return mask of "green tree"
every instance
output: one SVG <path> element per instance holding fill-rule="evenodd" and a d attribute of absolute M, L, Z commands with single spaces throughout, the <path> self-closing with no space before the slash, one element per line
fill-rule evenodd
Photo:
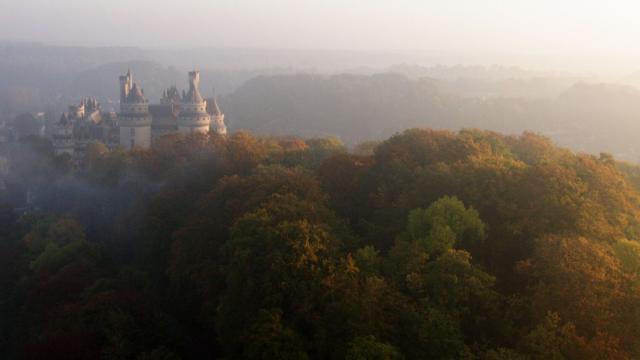
<path fill-rule="evenodd" d="M 350 344 L 349 350 L 345 359 L 350 360 L 400 360 L 404 358 L 395 347 L 389 344 L 380 342 L 373 336 L 368 336 L 364 337 L 356 337 Z"/>
<path fill-rule="evenodd" d="M 408 218 L 407 230 L 398 237 L 396 244 L 389 253 L 388 270 L 397 286 L 406 292 L 419 303 L 416 316 L 420 318 L 413 327 L 416 334 L 426 331 L 429 336 L 421 340 L 413 349 L 421 349 L 413 356 L 460 356 L 468 351 L 465 345 L 465 336 L 476 338 L 486 336 L 487 340 L 500 332 L 499 321 L 499 294 L 492 289 L 495 279 L 472 264 L 470 255 L 467 251 L 453 249 L 459 238 L 467 238 L 469 242 L 483 241 L 485 237 L 484 224 L 479 220 L 477 212 L 465 208 L 463 204 L 456 199 L 446 197 L 437 201 L 425 210 L 419 209 L 412 211 Z M 409 356 L 410 352 L 402 347 L 403 352 Z"/>
<path fill-rule="evenodd" d="M 275 195 L 256 210 L 241 217 L 232 228 L 230 239 L 226 250 L 229 261 L 227 268 L 227 288 L 223 296 L 219 312 L 219 325 L 220 335 L 229 345 L 244 346 L 236 341 L 244 337 L 261 309 L 282 308 L 283 318 L 290 320 L 286 324 L 294 323 L 302 327 L 313 327 L 314 321 L 320 315 L 318 311 L 328 292 L 323 282 L 331 275 L 336 251 L 340 245 L 340 239 L 335 238 L 331 227 L 322 221 L 322 212 L 317 204 L 302 200 L 293 195 Z"/>
<path fill-rule="evenodd" d="M 247 345 L 244 351 L 244 358 L 250 359 L 299 360 L 310 359 L 304 349 L 303 342 L 295 332 L 283 324 L 282 315 L 282 311 L 275 309 L 269 310 L 260 310 L 254 323 L 250 328 L 247 337 Z"/>

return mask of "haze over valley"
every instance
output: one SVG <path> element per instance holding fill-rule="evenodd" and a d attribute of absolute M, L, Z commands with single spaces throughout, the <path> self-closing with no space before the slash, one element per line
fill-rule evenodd
<path fill-rule="evenodd" d="M 86 48 L 17 43 L 3 43 L 0 47 L 0 114 L 4 123 L 10 123 L 23 112 L 49 112 L 52 120 L 68 106 L 87 96 L 96 97 L 106 109 L 115 111 L 117 107 L 116 75 L 131 68 L 151 99 L 160 99 L 162 90 L 169 84 L 180 84 L 186 71 L 192 67 L 202 69 L 202 91 L 211 96 L 216 94 L 225 110 L 230 127 L 271 135 L 337 136 L 350 146 L 372 139 L 380 139 L 411 127 L 429 127 L 443 129 L 482 128 L 514 134 L 529 130 L 548 136 L 560 145 L 589 153 L 609 152 L 622 159 L 638 162 L 640 151 L 633 135 L 640 129 L 636 120 L 640 115 L 640 93 L 635 86 L 640 83 L 640 77 L 634 72 L 620 78 L 590 73 L 533 70 L 512 65 L 463 65 L 472 55 L 447 55 L 374 51 L 338 51 L 234 49 L 151 50 L 142 48 Z"/>
<path fill-rule="evenodd" d="M 640 6 L 636 1 L 428 0 L 202 0 L 158 1 L 0 0 L 0 360 L 179 360 L 183 359 L 332 360 L 464 359 L 469 360 L 640 360 Z"/>

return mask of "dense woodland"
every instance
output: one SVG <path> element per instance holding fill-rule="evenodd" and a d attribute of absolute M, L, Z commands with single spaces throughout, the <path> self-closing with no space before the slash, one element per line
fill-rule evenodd
<path fill-rule="evenodd" d="M 109 151 L 98 143 L 90 146 L 86 166 L 73 172 L 67 158 L 54 158 L 47 141 L 26 138 L 12 155 L 4 200 L 11 203 L 10 189 L 33 188 L 34 209 L 18 214 L 8 203 L 0 209 L 0 358 L 37 359 L 461 359 L 631 359 L 640 357 L 640 170 L 607 154 L 596 156 L 572 153 L 531 132 L 516 137 L 476 130 L 454 132 L 412 129 L 379 143 L 366 143 L 349 153 L 339 140 L 259 137 L 241 131 L 224 138 L 167 136 L 148 151 Z"/>

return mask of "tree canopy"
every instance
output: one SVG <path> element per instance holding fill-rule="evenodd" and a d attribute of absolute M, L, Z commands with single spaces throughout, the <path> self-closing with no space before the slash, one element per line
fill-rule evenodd
<path fill-rule="evenodd" d="M 7 181 L 29 186 L 34 206 L 27 212 L 14 205 L 0 205 L 0 358 L 55 359 L 176 359 L 199 358 L 302 359 L 631 359 L 640 357 L 640 198 L 637 167 L 606 155 L 575 154 L 529 132 L 516 137 L 472 129 L 457 132 L 412 129 L 351 153 L 336 138 L 259 137 L 243 131 L 227 137 L 174 135 L 162 138 L 151 149 L 132 152 L 92 145 L 88 165 L 72 171 L 38 142 L 28 143 L 34 162 L 13 165 Z"/>

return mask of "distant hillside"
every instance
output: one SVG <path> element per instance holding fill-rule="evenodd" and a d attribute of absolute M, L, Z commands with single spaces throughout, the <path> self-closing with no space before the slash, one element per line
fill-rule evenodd
<path fill-rule="evenodd" d="M 345 51 L 279 50 L 218 48 L 170 49 L 149 49 L 130 47 L 78 47 L 45 45 L 41 44 L 0 42 L 0 105 L 3 101 L 10 103 L 0 108 L 0 114 L 31 110 L 42 110 L 42 106 L 64 107 L 70 101 L 76 101 L 82 96 L 96 96 L 104 102 L 114 96 L 114 81 L 120 73 L 131 67 L 151 98 L 157 98 L 167 82 L 181 84 L 184 80 L 181 73 L 194 68 L 202 71 L 203 88 L 208 91 L 215 87 L 219 95 L 232 92 L 249 79 L 261 75 L 291 74 L 299 72 L 333 74 L 344 72 L 370 75 L 384 71 L 400 73 L 412 79 L 430 77 L 441 81 L 440 87 L 444 90 L 467 96 L 554 96 L 576 80 L 566 74 L 540 73 L 512 67 L 494 66 L 444 66 L 436 64 L 456 64 L 460 60 L 458 55 L 431 53 Z M 10 99 L 22 92 L 22 104 Z"/>
<path fill-rule="evenodd" d="M 532 130 L 550 136 L 559 143 L 579 151 L 598 152 L 605 149 L 626 160 L 639 161 L 640 153 L 635 134 L 640 132 L 640 94 L 632 88 L 589 84 L 585 79 L 562 73 L 546 73 L 505 66 L 421 66 L 415 65 L 379 66 L 400 59 L 400 55 L 347 52 L 279 51 L 228 49 L 155 50 L 131 48 L 82 48 L 0 43 L 0 121 L 10 119 L 25 111 L 61 111 L 84 96 L 96 96 L 107 110 L 117 108 L 117 76 L 131 68 L 150 101 L 157 102 L 163 89 L 174 84 L 181 88 L 186 87 L 186 70 L 200 68 L 202 75 L 202 92 L 208 96 L 215 91 L 220 96 L 231 130 L 245 128 L 262 133 L 315 136 L 336 135 L 352 145 L 370 138 L 385 138 L 398 131 L 413 127 L 456 129 L 472 127 L 489 129 L 510 133 Z M 342 68 L 351 68 L 368 75 L 327 75 Z M 383 68 L 391 69 L 389 73 L 370 75 Z M 414 58 L 405 53 L 407 61 Z"/>
<path fill-rule="evenodd" d="M 61 111 L 70 103 L 79 101 L 83 96 L 95 96 L 105 105 L 117 98 L 117 77 L 130 67 L 151 101 L 157 101 L 163 89 L 173 84 L 180 88 L 186 86 L 186 71 L 194 69 L 202 70 L 202 90 L 209 95 L 214 89 L 219 95 L 232 92 L 249 79 L 261 75 L 281 74 L 293 72 L 281 61 L 266 61 L 263 53 L 256 51 L 225 49 L 164 50 L 110 47 L 102 48 L 67 47 L 32 44 L 0 42 L 0 117 L 27 111 L 40 111 L 50 107 Z M 281 54 L 273 58 L 282 58 L 286 55 Z"/>
<path fill-rule="evenodd" d="M 352 145 L 370 138 L 383 138 L 410 127 L 426 127 L 456 130 L 462 128 L 483 128 L 510 133 L 517 133 L 527 130 L 535 131 L 550 136 L 559 143 L 577 150 L 595 153 L 605 150 L 625 159 L 636 161 L 640 160 L 640 146 L 637 142 L 637 135 L 640 131 L 640 92 L 630 87 L 611 85 L 579 83 L 550 98 L 532 98 L 499 96 L 483 98 L 471 98 L 450 92 L 441 80 L 425 78 L 411 80 L 399 74 L 383 74 L 372 76 L 339 75 L 333 76 L 306 75 L 261 77 L 248 82 L 223 102 L 231 129 L 243 128 L 262 133 L 277 134 L 293 133 L 305 136 L 320 136 L 335 135 Z"/>
<path fill-rule="evenodd" d="M 566 73 L 533 71 L 518 67 L 497 65 L 487 66 L 466 66 L 462 65 L 448 66 L 424 66 L 404 64 L 390 67 L 388 71 L 404 75 L 415 80 L 423 78 L 428 78 L 440 81 L 440 89 L 467 97 L 494 97 L 498 96 L 517 97 L 555 97 L 577 82 L 590 81 L 595 81 L 594 76 L 584 76 Z"/>

